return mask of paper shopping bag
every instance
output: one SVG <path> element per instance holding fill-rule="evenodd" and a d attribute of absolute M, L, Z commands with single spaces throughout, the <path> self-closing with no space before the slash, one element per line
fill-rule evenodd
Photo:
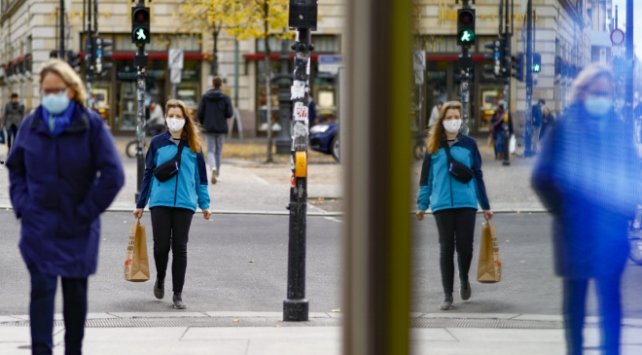
<path fill-rule="evenodd" d="M 130 232 L 126 258 L 124 265 L 124 275 L 126 281 L 137 282 L 143 282 L 149 280 L 150 276 L 147 249 L 145 227 L 140 223 L 140 219 L 137 219 Z"/>
<path fill-rule="evenodd" d="M 495 283 L 501 281 L 501 275 L 502 265 L 499 256 L 499 250 L 494 226 L 488 220 L 482 224 L 482 230 L 480 246 L 480 251 L 478 263 L 477 280 L 481 283 Z"/>

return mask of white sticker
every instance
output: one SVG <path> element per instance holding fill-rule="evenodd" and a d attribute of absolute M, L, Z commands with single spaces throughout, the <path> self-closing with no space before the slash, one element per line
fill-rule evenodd
<path fill-rule="evenodd" d="M 296 102 L 295 104 L 294 113 L 294 117 L 295 121 L 307 121 L 308 119 L 308 107 L 304 105 L 304 104 L 300 102 Z"/>
<path fill-rule="evenodd" d="M 294 82 L 291 88 L 291 100 L 300 99 L 304 97 L 305 93 L 305 82 L 303 81 L 294 81 Z"/>

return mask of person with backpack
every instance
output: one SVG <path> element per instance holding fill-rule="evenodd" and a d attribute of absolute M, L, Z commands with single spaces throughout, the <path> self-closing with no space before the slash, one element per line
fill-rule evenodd
<path fill-rule="evenodd" d="M 198 120 L 205 132 L 205 136 L 207 144 L 207 161 L 211 171 L 211 183 L 216 184 L 219 178 L 222 152 L 224 142 L 224 138 L 228 133 L 228 120 L 233 117 L 233 110 L 230 98 L 221 91 L 222 83 L 222 79 L 218 76 L 213 79 L 213 88 L 204 94 L 200 101 L 198 108 Z"/>

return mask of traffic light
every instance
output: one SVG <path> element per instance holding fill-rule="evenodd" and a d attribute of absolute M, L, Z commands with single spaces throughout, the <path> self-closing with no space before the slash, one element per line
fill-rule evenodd
<path fill-rule="evenodd" d="M 458 9 L 457 26 L 457 41 L 458 45 L 470 45 L 474 43 L 476 38 L 475 29 L 475 10 L 468 8 Z"/>
<path fill-rule="evenodd" d="M 519 81 L 523 81 L 524 79 L 524 68 L 523 64 L 524 60 L 524 55 L 521 51 L 515 55 L 511 57 L 512 76 L 518 80 Z"/>
<path fill-rule="evenodd" d="M 99 37 L 97 37 L 95 41 L 95 49 L 96 47 L 95 56 L 95 73 L 100 75 L 112 68 L 112 64 L 108 62 L 104 62 L 104 58 L 111 58 L 112 54 L 109 48 L 113 46 L 113 41 Z"/>
<path fill-rule="evenodd" d="M 318 9 L 317 0 L 289 0 L 289 28 L 293 29 L 300 28 L 306 28 L 312 30 L 316 30 L 317 24 L 317 13 Z"/>
<path fill-rule="evenodd" d="M 76 53 L 72 51 L 66 51 L 66 60 L 69 65 L 76 70 L 80 70 L 81 59 L 80 54 Z"/>
<path fill-rule="evenodd" d="M 138 45 L 148 43 L 150 43 L 150 8 L 143 5 L 138 4 L 132 8 L 132 30 L 131 34 L 132 38 L 132 42 Z"/>
<path fill-rule="evenodd" d="M 496 41 L 486 43 L 485 46 L 490 52 L 485 53 L 485 58 L 493 63 L 484 65 L 484 74 L 490 77 L 501 77 L 503 73 L 502 60 L 503 53 L 502 48 L 502 42 L 500 39 L 494 40 Z"/>
<path fill-rule="evenodd" d="M 85 48 L 84 52 L 85 54 L 85 58 L 86 68 L 88 72 L 93 73 L 94 71 L 94 65 L 96 56 L 95 55 L 95 38 L 92 32 L 88 32 L 85 41 Z"/>
<path fill-rule="evenodd" d="M 541 70 L 541 64 L 542 66 L 541 59 L 541 54 L 539 53 L 533 53 L 532 62 L 532 72 L 535 73 L 539 73 Z"/>

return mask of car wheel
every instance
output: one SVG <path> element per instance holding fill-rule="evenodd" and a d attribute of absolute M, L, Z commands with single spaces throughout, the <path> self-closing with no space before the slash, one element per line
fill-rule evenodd
<path fill-rule="evenodd" d="M 332 150 L 332 155 L 337 162 L 341 161 L 340 160 L 340 146 L 339 137 L 337 136 L 334 137 L 331 144 Z"/>
<path fill-rule="evenodd" d="M 129 158 L 134 158 L 136 157 L 137 149 L 137 142 L 138 141 L 134 140 L 128 143 L 125 149 L 126 156 Z"/>

